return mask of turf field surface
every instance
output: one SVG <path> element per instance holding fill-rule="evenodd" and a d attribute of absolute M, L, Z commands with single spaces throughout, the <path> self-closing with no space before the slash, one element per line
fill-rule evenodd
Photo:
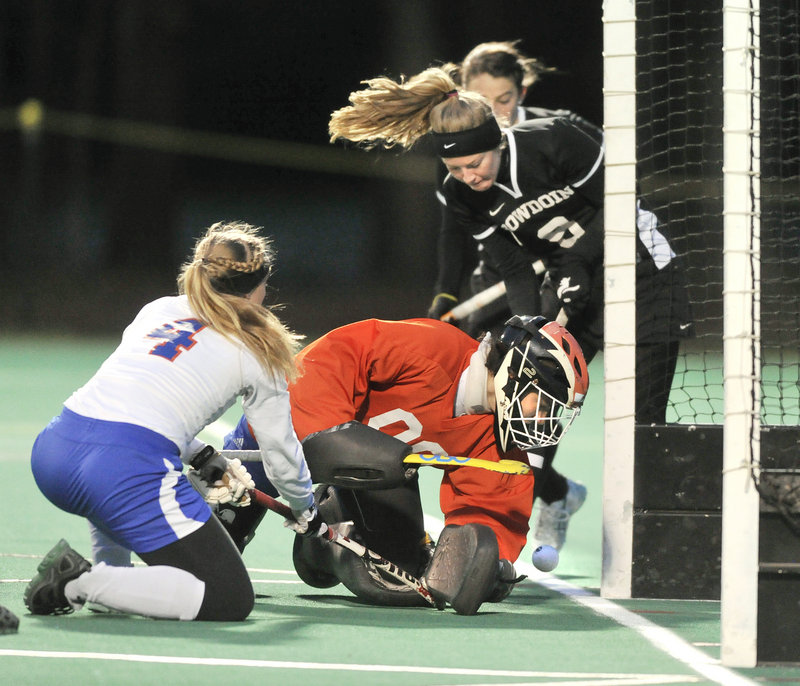
<path fill-rule="evenodd" d="M 283 686 L 333 685 L 442 686 L 549 684 L 587 685 L 800 683 L 800 665 L 758 667 L 751 670 L 733 670 L 719 664 L 719 602 L 703 601 L 631 600 L 611 602 L 598 596 L 601 562 L 602 357 L 592 362 L 592 388 L 583 413 L 560 447 L 557 465 L 563 473 L 588 485 L 589 498 L 572 522 L 558 568 L 551 574 L 539 573 L 529 564 L 531 549 L 528 545 L 516 567 L 529 576 L 504 603 L 484 605 L 477 616 L 467 617 L 426 608 L 382 608 L 363 605 L 342 586 L 317 590 L 301 583 L 291 565 L 291 536 L 277 516 L 268 514 L 244 555 L 257 595 L 255 611 L 242 623 L 171 622 L 83 611 L 63 617 L 38 617 L 27 614 L 21 595 L 42 556 L 63 536 L 83 555 L 90 555 L 86 522 L 55 508 L 40 495 L 29 471 L 29 450 L 38 431 L 60 410 L 61 402 L 90 375 L 115 345 L 115 340 L 0 338 L 0 426 L 5 441 L 0 457 L 4 469 L 3 526 L 0 535 L 0 603 L 20 617 L 19 633 L 0 635 L 0 672 L 3 684 L 127 685 L 240 683 L 246 679 Z M 441 525 L 437 502 L 438 470 L 427 467 L 420 471 L 427 527 L 434 535 Z M 239 416 L 234 408 L 202 436 L 217 445 Z"/>

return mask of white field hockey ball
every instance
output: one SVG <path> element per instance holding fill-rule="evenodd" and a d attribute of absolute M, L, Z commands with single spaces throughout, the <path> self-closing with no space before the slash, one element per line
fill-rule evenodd
<path fill-rule="evenodd" d="M 551 546 L 547 545 L 543 545 L 536 548 L 532 555 L 532 563 L 537 569 L 543 572 L 549 572 L 557 567 L 559 560 L 559 554 L 557 550 Z"/>

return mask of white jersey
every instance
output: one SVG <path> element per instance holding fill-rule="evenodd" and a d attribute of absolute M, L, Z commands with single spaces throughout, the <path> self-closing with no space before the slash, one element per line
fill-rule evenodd
<path fill-rule="evenodd" d="M 202 324 L 190 308 L 186 296 L 161 298 L 146 305 L 125 330 L 120 344 L 91 379 L 64 403 L 68 409 L 87 417 L 142 426 L 166 437 L 177 445 L 184 461 L 199 448 L 194 436 L 220 416 L 241 396 L 243 411 L 258 440 L 267 476 L 294 510 L 302 510 L 313 502 L 311 480 L 300 443 L 293 429 L 287 384 L 283 375 L 267 373 L 244 344 L 229 339 Z"/>

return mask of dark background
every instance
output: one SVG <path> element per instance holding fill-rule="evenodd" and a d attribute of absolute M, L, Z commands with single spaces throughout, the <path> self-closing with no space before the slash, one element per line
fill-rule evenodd
<path fill-rule="evenodd" d="M 460 2 L 426 0 L 387 2 L 310 1 L 302 2 L 179 0 L 4 0 L 0 5 L 0 203 L 0 266 L 3 270 L 0 330 L 116 334 L 146 300 L 173 292 L 176 271 L 198 235 L 213 221 L 239 219 L 261 226 L 273 237 L 278 255 L 274 300 L 286 304 L 281 316 L 300 333 L 315 335 L 343 323 L 370 316 L 397 318 L 423 315 L 432 295 L 438 210 L 433 191 L 435 161 L 423 149 L 403 155 L 368 153 L 327 143 L 329 113 L 344 105 L 361 80 L 380 75 L 412 75 L 432 64 L 459 60 L 479 41 L 520 39 L 523 52 L 559 69 L 536 85 L 525 103 L 570 109 L 602 125 L 602 3 L 583 0 Z M 31 97 L 43 103 L 45 116 L 40 128 L 21 128 L 16 121 L 17 108 Z M 140 124 L 167 126 L 160 133 Z"/>

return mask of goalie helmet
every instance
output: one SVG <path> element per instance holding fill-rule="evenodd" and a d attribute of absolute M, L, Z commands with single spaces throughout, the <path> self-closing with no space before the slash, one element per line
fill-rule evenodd
<path fill-rule="evenodd" d="M 541 316 L 514 316 L 506 322 L 504 331 L 494 343 L 487 358 L 487 367 L 494 373 L 495 409 L 495 427 L 501 450 L 506 451 L 514 445 L 524 451 L 557 444 L 579 413 L 589 385 L 587 365 L 581 349 L 574 337 L 562 326 Z"/>

